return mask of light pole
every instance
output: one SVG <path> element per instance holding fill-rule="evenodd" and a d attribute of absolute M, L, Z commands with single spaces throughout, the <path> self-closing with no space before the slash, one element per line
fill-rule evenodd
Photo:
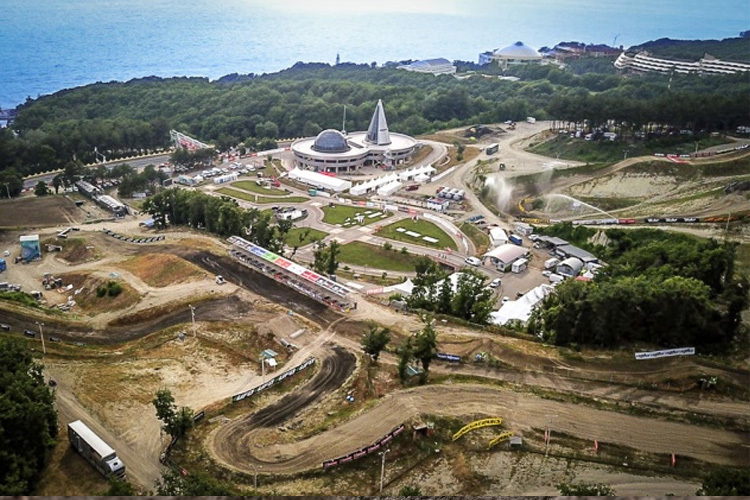
<path fill-rule="evenodd" d="M 46 350 L 43 333 L 43 329 L 44 323 L 41 323 L 37 321 L 35 325 L 39 326 L 40 334 L 41 339 L 43 348 L 43 354 L 46 354 Z"/>
<path fill-rule="evenodd" d="M 191 311 L 191 318 L 194 337 L 197 338 L 196 328 L 195 321 L 195 307 L 189 304 L 189 307 Z"/>
<path fill-rule="evenodd" d="M 262 370 L 262 383 L 265 383 L 265 359 L 262 355 L 260 358 L 260 359 Z"/>
<path fill-rule="evenodd" d="M 9 183 L 5 182 L 4 184 L 6 188 L 6 191 L 8 199 L 10 199 L 11 198 L 9 188 Z"/>
<path fill-rule="evenodd" d="M 380 453 L 381 457 L 381 467 L 380 488 L 380 493 L 382 493 L 384 485 L 385 469 L 385 462 L 386 454 L 391 451 L 389 450 L 391 449 L 387 449 Z"/>

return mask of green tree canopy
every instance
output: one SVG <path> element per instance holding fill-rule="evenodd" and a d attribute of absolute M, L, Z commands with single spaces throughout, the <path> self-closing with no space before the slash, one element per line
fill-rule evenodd
<path fill-rule="evenodd" d="M 0 491 L 7 495 L 28 495 L 32 492 L 47 458 L 55 444 L 58 431 L 53 392 L 45 383 L 41 366 L 34 361 L 26 345 L 15 339 L 0 338 Z"/>

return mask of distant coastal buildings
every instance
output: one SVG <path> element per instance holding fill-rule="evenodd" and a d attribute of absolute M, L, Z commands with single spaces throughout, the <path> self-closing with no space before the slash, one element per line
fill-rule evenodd
<path fill-rule="evenodd" d="M 657 57 L 651 55 L 646 51 L 635 52 L 623 51 L 614 63 L 615 67 L 620 70 L 628 70 L 638 72 L 649 72 L 691 74 L 708 75 L 731 74 L 750 71 L 750 63 L 720 60 L 708 54 L 696 61 L 690 61 Z"/>
<path fill-rule="evenodd" d="M 500 68 L 505 69 L 513 65 L 536 64 L 540 64 L 542 60 L 542 56 L 539 52 L 519 41 L 510 46 L 481 53 L 478 61 L 479 65 L 484 65 L 496 62 Z"/>
<path fill-rule="evenodd" d="M 436 75 L 445 74 L 455 74 L 457 67 L 445 58 L 435 58 L 437 59 L 432 59 L 417 61 L 409 64 L 398 66 L 398 69 L 401 69 L 414 72 L 425 73 Z"/>

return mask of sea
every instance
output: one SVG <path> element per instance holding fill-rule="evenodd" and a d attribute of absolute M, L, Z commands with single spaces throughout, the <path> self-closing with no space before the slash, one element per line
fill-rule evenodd
<path fill-rule="evenodd" d="M 30 98 L 99 81 L 121 81 L 148 76 L 202 76 L 213 80 L 227 74 L 266 73 L 279 71 L 299 61 L 334 63 L 338 55 L 342 62 L 368 63 L 443 57 L 476 62 L 480 52 L 501 48 L 520 41 L 537 49 L 568 40 L 628 47 L 659 38 L 690 39 L 719 39 L 738 36 L 741 31 L 750 29 L 750 2 L 741 0 L 320 0 L 0 0 L 0 107 L 7 110 Z"/>

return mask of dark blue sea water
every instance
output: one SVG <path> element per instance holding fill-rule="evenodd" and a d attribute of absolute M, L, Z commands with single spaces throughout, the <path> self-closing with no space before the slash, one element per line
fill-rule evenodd
<path fill-rule="evenodd" d="M 123 80 L 145 76 L 204 76 L 214 79 L 229 73 L 275 72 L 299 61 L 334 62 L 338 52 L 343 61 L 366 62 L 439 57 L 476 61 L 480 52 L 510 45 L 519 40 L 535 48 L 571 40 L 629 46 L 657 38 L 703 39 L 732 37 L 750 28 L 750 2 L 746 0 L 421 0 L 268 0 L 0 0 L 0 107 L 9 108 L 32 97 L 98 81 Z"/>

